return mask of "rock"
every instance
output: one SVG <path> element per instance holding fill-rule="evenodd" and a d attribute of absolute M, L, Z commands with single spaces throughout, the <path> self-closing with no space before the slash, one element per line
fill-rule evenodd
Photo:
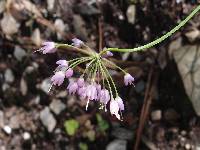
<path fill-rule="evenodd" d="M 3 111 L 0 111 L 0 128 L 3 128 L 4 126 L 4 115 Z"/>
<path fill-rule="evenodd" d="M 51 82 L 49 78 L 47 78 L 44 80 L 43 81 L 40 86 L 39 86 L 41 90 L 45 92 L 47 95 L 51 86 Z"/>
<path fill-rule="evenodd" d="M 72 22 L 75 32 L 75 34 L 82 39 L 87 39 L 88 35 L 86 29 L 84 20 L 82 19 L 80 15 L 73 15 L 73 24 Z"/>
<path fill-rule="evenodd" d="M 83 15 L 91 16 L 94 15 L 92 16 L 100 14 L 100 11 L 92 5 L 91 5 L 87 3 L 80 3 L 76 6 L 75 10 L 80 14 Z"/>
<path fill-rule="evenodd" d="M 6 83 L 5 82 L 2 86 L 2 91 L 4 91 L 4 92 L 11 87 L 10 86 L 10 85 Z"/>
<path fill-rule="evenodd" d="M 43 125 L 47 128 L 48 132 L 52 132 L 55 127 L 57 122 L 56 121 L 54 117 L 50 111 L 48 107 L 45 107 L 40 113 L 40 119 Z"/>
<path fill-rule="evenodd" d="M 200 116 L 200 100 L 199 102 L 200 96 L 200 73 L 200 49 L 199 45 L 195 45 L 191 46 L 192 45 L 187 45 L 182 47 L 181 47 L 178 49 L 173 51 L 173 53 L 172 53 L 179 70 L 181 77 L 182 78 L 185 90 L 192 103 L 195 110 L 198 116 Z"/>
<path fill-rule="evenodd" d="M 8 127 L 7 125 L 3 127 L 3 130 L 6 132 L 4 133 L 11 134 L 12 130 L 9 126 Z"/>
<path fill-rule="evenodd" d="M 128 140 L 132 139 L 133 135 L 133 133 L 131 131 L 124 128 L 115 128 L 112 132 L 112 136 L 114 136 L 116 138 L 123 140 Z"/>
<path fill-rule="evenodd" d="M 29 132 L 24 132 L 23 134 L 23 138 L 24 140 L 28 140 L 32 137 L 31 136 Z"/>
<path fill-rule="evenodd" d="M 194 42 L 196 39 L 200 37 L 200 31 L 197 29 L 193 29 L 193 30 L 185 33 L 185 35 L 188 39 L 190 42 Z"/>
<path fill-rule="evenodd" d="M 28 89 L 27 82 L 23 79 L 25 78 L 21 78 L 20 85 L 20 90 L 23 96 L 25 96 L 27 93 Z"/>
<path fill-rule="evenodd" d="M 59 100 L 55 99 L 51 102 L 50 107 L 50 109 L 57 115 L 59 115 L 61 111 L 63 111 L 66 107 L 66 105 Z"/>
<path fill-rule="evenodd" d="M 60 19 L 56 19 L 54 25 L 55 25 L 55 27 L 59 32 L 57 32 L 57 37 L 60 40 L 62 39 L 62 36 L 61 33 L 64 33 L 65 30 L 65 25 L 64 23 L 63 20 Z M 62 32 L 60 33 L 60 32 Z"/>
<path fill-rule="evenodd" d="M 19 24 L 13 17 L 10 13 L 4 13 L 3 19 L 2 19 L 0 23 L 1 27 L 2 30 L 4 34 L 9 35 L 11 35 L 18 32 L 18 29 L 20 25 Z"/>
<path fill-rule="evenodd" d="M 4 74 L 5 81 L 8 83 L 12 83 L 13 82 L 15 78 L 11 69 L 8 68 L 8 70 L 7 68 Z"/>
<path fill-rule="evenodd" d="M 123 140 L 115 140 L 111 142 L 107 145 L 106 150 L 126 150 L 126 147 L 127 141 Z"/>
<path fill-rule="evenodd" d="M 9 121 L 9 126 L 13 129 L 18 129 L 20 126 L 20 120 L 18 115 L 15 115 L 11 117 Z"/>
<path fill-rule="evenodd" d="M 47 8 L 50 12 L 51 11 L 54 9 L 55 5 L 55 0 L 47 0 Z"/>
<path fill-rule="evenodd" d="M 191 145 L 188 143 L 185 144 L 185 149 L 187 150 L 191 149 Z"/>
<path fill-rule="evenodd" d="M 25 57 L 27 54 L 25 50 L 18 46 L 15 46 L 14 53 L 15 58 L 19 61 L 21 61 L 23 57 Z"/>
<path fill-rule="evenodd" d="M 31 39 L 34 45 L 35 44 L 36 46 L 40 46 L 42 43 L 41 36 L 39 28 L 36 28 L 33 32 L 31 38 Z"/>
<path fill-rule="evenodd" d="M 1 0 L 0 3 L 0 15 L 3 11 L 4 12 L 6 4 L 5 0 Z"/>
<path fill-rule="evenodd" d="M 161 110 L 155 110 L 151 112 L 151 117 L 152 121 L 157 121 L 161 120 L 162 116 L 162 114 Z"/>
<path fill-rule="evenodd" d="M 127 10 L 126 13 L 127 18 L 129 23 L 134 24 L 135 23 L 136 13 L 136 6 L 134 5 L 130 5 Z"/>

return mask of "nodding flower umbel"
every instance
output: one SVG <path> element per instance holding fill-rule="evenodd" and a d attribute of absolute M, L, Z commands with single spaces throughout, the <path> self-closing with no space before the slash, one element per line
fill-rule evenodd
<path fill-rule="evenodd" d="M 76 94 L 87 103 L 86 106 L 87 111 L 90 101 L 99 102 L 101 107 L 99 108 L 105 108 L 106 112 L 108 107 L 111 114 L 116 116 L 121 121 L 121 111 L 124 111 L 124 102 L 119 96 L 115 83 L 112 78 L 108 70 L 108 64 L 110 64 L 116 68 L 124 73 L 124 82 L 126 86 L 133 84 L 134 78 L 128 73 L 112 62 L 107 58 L 113 56 L 112 52 L 104 50 L 98 53 L 91 49 L 88 53 L 88 49 L 81 48 L 81 45 L 84 45 L 83 41 L 76 38 L 74 38 L 71 45 L 65 44 L 60 44 L 52 42 L 47 42 L 43 43 L 43 47 L 37 51 L 42 51 L 43 54 L 52 53 L 58 51 L 60 47 L 68 49 L 73 47 L 73 50 L 77 50 L 77 53 L 82 53 L 88 56 L 80 57 L 69 60 L 62 59 L 57 61 L 56 64 L 58 65 L 56 69 L 54 74 L 51 79 L 52 85 L 57 86 L 61 86 L 65 79 L 70 81 L 66 88 L 69 94 Z M 72 78 L 74 74 L 74 68 L 78 66 L 78 65 L 82 65 L 79 67 L 84 67 L 83 71 L 78 78 Z"/>

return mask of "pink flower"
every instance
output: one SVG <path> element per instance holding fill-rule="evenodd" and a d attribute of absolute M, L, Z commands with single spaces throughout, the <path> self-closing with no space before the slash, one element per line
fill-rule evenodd
<path fill-rule="evenodd" d="M 134 80 L 134 79 L 128 72 L 124 77 L 124 82 L 126 86 L 129 85 L 133 84 Z"/>
<path fill-rule="evenodd" d="M 116 116 L 116 119 L 117 117 L 120 121 L 119 108 L 117 101 L 113 99 L 111 99 L 110 106 L 110 112 L 111 114 Z"/>
<path fill-rule="evenodd" d="M 120 111 L 123 111 L 124 109 L 124 104 L 121 98 L 119 96 L 115 98 L 115 101 L 117 101 Z"/>
<path fill-rule="evenodd" d="M 55 43 L 53 42 L 45 42 L 41 45 L 43 46 L 38 50 L 43 52 L 43 54 L 52 53 L 56 52 L 57 48 L 56 50 Z"/>
<path fill-rule="evenodd" d="M 96 85 L 90 84 L 92 85 L 88 85 L 86 89 L 86 97 L 90 100 L 96 100 L 97 98 L 97 90 L 95 86 Z"/>
<path fill-rule="evenodd" d="M 53 83 L 53 85 L 57 85 L 60 86 L 64 81 L 65 76 L 64 72 L 60 71 L 56 72 L 55 74 L 51 79 L 51 80 Z"/>
<path fill-rule="evenodd" d="M 75 94 L 78 89 L 78 86 L 76 82 L 72 81 L 71 81 L 68 86 L 67 88 L 69 92 L 70 96 L 72 94 Z"/>
<path fill-rule="evenodd" d="M 75 47 L 79 47 L 83 44 L 83 40 L 82 42 L 81 40 L 77 38 L 73 38 L 72 41 L 73 42 L 72 45 L 74 45 Z"/>
<path fill-rule="evenodd" d="M 106 105 L 110 99 L 110 95 L 108 90 L 104 89 L 102 89 L 99 94 L 99 98 L 100 102 Z"/>
<path fill-rule="evenodd" d="M 67 77 L 65 78 L 69 78 L 73 75 L 73 71 L 70 67 L 66 72 L 65 76 Z"/>
<path fill-rule="evenodd" d="M 81 98 L 85 99 L 86 97 L 86 87 L 84 86 L 80 88 L 78 88 L 78 94 Z"/>
<path fill-rule="evenodd" d="M 78 79 L 77 83 L 79 87 L 83 87 L 84 85 L 84 77 L 83 79 L 82 77 Z"/>
<path fill-rule="evenodd" d="M 68 67 L 68 61 L 64 60 L 59 60 L 55 63 L 59 66 L 57 67 Z"/>

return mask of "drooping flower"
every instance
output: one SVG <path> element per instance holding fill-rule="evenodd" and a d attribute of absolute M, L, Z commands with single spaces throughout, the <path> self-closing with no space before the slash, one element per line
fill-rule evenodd
<path fill-rule="evenodd" d="M 80 97 L 84 99 L 86 98 L 86 91 L 87 87 L 85 86 L 82 87 L 77 89 L 79 90 L 77 92 Z"/>
<path fill-rule="evenodd" d="M 84 77 L 83 79 L 82 77 L 78 79 L 77 82 L 77 83 L 79 87 L 83 87 L 84 85 Z"/>
<path fill-rule="evenodd" d="M 72 68 L 68 68 L 68 69 L 65 74 L 66 78 L 70 78 L 73 74 L 73 72 Z"/>
<path fill-rule="evenodd" d="M 106 105 L 110 99 L 110 95 L 108 90 L 104 89 L 102 89 L 99 94 L 99 101 L 102 103 Z"/>
<path fill-rule="evenodd" d="M 41 45 L 43 46 L 37 51 L 42 51 L 43 54 L 51 53 L 55 53 L 57 49 L 56 50 L 55 43 L 53 42 L 45 42 Z"/>
<path fill-rule="evenodd" d="M 90 84 L 92 85 L 88 85 L 86 89 L 86 97 L 90 100 L 96 100 L 98 98 L 97 95 L 97 90 L 94 84 Z"/>
<path fill-rule="evenodd" d="M 111 114 L 116 116 L 116 119 L 117 117 L 120 121 L 119 109 L 120 109 L 118 105 L 117 101 L 112 98 L 110 102 L 110 112 Z"/>
<path fill-rule="evenodd" d="M 118 96 L 118 97 L 115 98 L 115 101 L 117 101 L 120 111 L 123 111 L 124 109 L 124 104 L 122 99 Z"/>
<path fill-rule="evenodd" d="M 59 60 L 55 63 L 59 66 L 57 67 L 68 67 L 68 61 L 64 60 Z"/>
<path fill-rule="evenodd" d="M 58 71 L 58 73 L 57 71 L 51 79 L 52 83 L 54 84 L 52 85 L 56 85 L 60 86 L 64 81 L 65 76 L 64 72 L 60 71 Z"/>
<path fill-rule="evenodd" d="M 124 82 L 126 86 L 133 84 L 134 80 L 134 76 L 133 78 L 129 73 L 125 73 L 127 74 L 124 76 Z"/>
<path fill-rule="evenodd" d="M 71 81 L 68 86 L 67 89 L 68 90 L 70 95 L 75 94 L 78 89 L 78 84 L 76 82 L 72 81 Z"/>
<path fill-rule="evenodd" d="M 109 51 L 106 51 L 105 57 L 112 57 L 113 55 L 113 53 Z"/>
<path fill-rule="evenodd" d="M 77 38 L 73 38 L 72 41 L 73 42 L 72 45 L 74 45 L 76 47 L 81 47 L 82 43 L 83 45 L 83 41 L 81 41 L 81 40 Z"/>

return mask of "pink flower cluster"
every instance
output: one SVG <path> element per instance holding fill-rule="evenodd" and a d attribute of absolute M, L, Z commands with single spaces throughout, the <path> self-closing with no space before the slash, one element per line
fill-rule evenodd
<path fill-rule="evenodd" d="M 77 94 L 81 99 L 83 99 L 87 100 L 86 111 L 88 108 L 89 102 L 92 101 L 97 101 L 101 104 L 101 108 L 105 108 L 105 111 L 107 111 L 108 104 L 109 106 L 110 113 L 120 120 L 120 112 L 125 110 L 124 109 L 124 105 L 123 100 L 119 97 L 117 92 L 115 99 L 113 96 L 111 88 L 107 89 L 106 88 L 106 87 L 101 85 L 100 81 L 96 82 L 95 81 L 96 75 L 97 77 L 98 72 L 95 72 L 94 78 L 84 78 L 84 74 L 79 77 L 78 79 L 74 80 L 70 79 L 67 88 L 68 93 L 71 95 Z M 55 63 L 58 65 L 56 69 L 55 73 L 51 78 L 52 85 L 56 86 L 60 86 L 64 83 L 65 78 L 68 79 L 72 77 L 74 73 L 73 68 L 72 69 L 69 65 L 70 61 L 63 60 L 59 60 Z M 56 52 L 56 44 L 53 42 L 44 42 L 43 47 L 38 51 L 42 51 L 43 54 L 52 53 Z M 124 82 L 125 86 L 133 84 L 134 80 L 134 79 L 130 74 L 126 73 L 124 77 Z M 81 40 L 75 38 L 71 40 L 73 41 L 72 45 L 76 47 L 82 47 L 80 46 L 84 44 Z M 113 56 L 113 54 L 112 53 L 108 51 L 104 56 L 105 58 Z M 89 65 L 87 66 L 86 64 L 86 68 L 88 69 Z M 80 62 L 81 57 L 78 61 Z M 95 57 L 94 60 L 96 59 Z"/>

